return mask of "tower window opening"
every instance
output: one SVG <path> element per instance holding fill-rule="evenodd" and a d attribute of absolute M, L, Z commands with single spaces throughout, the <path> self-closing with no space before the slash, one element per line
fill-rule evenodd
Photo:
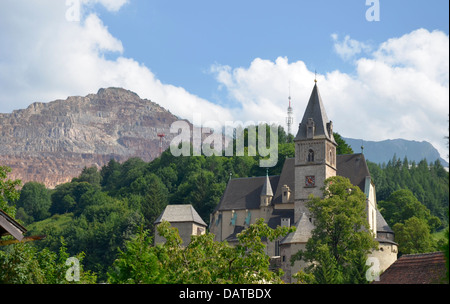
<path fill-rule="evenodd" d="M 307 161 L 310 162 L 314 162 L 314 152 L 311 148 L 308 153 L 308 156 Z"/>

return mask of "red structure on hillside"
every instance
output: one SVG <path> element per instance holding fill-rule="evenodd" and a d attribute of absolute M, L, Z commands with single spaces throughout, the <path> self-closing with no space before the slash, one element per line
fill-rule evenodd
<path fill-rule="evenodd" d="M 165 134 L 163 133 L 159 133 L 156 135 L 160 138 L 159 149 L 159 153 L 161 156 L 162 152 L 162 140 L 164 136 L 165 138 Z"/>

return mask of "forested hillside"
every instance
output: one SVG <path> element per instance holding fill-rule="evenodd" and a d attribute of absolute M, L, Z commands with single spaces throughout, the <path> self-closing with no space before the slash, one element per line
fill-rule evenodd
<path fill-rule="evenodd" d="M 448 214 L 447 214 L 449 203 L 449 174 L 437 159 L 434 163 L 429 163 L 424 159 L 418 163 L 414 162 L 409 162 L 406 157 L 402 160 L 395 156 L 385 165 L 378 165 L 368 162 L 370 172 L 376 186 L 377 201 L 386 201 L 392 193 L 401 189 L 409 189 L 417 199 L 421 203 L 430 210 L 431 214 L 439 218 L 444 226 L 448 226 Z"/>
<path fill-rule="evenodd" d="M 84 169 L 80 176 L 51 190 L 47 189 L 42 184 L 31 182 L 24 185 L 16 205 L 16 217 L 26 225 L 30 235 L 47 235 L 45 239 L 32 244 L 40 250 L 46 248 L 54 252 L 59 252 L 62 237 L 71 256 L 84 251 L 85 256 L 83 262 L 85 268 L 98 274 L 99 281 L 105 281 L 107 272 L 117 257 L 119 249 L 124 249 L 125 243 L 142 228 L 154 232 L 153 222 L 164 209 L 167 204 L 192 204 L 206 223 L 210 221 L 209 216 L 218 203 L 230 178 L 253 176 L 260 176 L 266 174 L 266 169 L 259 166 L 259 156 L 216 156 L 174 157 L 168 149 L 158 158 L 150 162 L 146 162 L 138 158 L 132 158 L 122 163 L 112 160 L 99 171 L 94 167 Z M 408 160 L 401 161 L 395 158 L 384 167 L 369 163 L 370 171 L 376 185 L 378 201 L 387 201 L 392 193 L 400 189 L 410 189 L 421 205 L 430 210 L 431 214 L 440 219 L 439 226 L 433 229 L 440 229 L 448 225 L 447 214 L 449 197 L 448 184 L 448 174 L 439 163 L 429 164 L 424 160 L 418 164 L 409 164 Z M 294 144 L 281 127 L 278 131 L 278 164 L 269 170 L 270 175 L 280 174 L 284 159 L 294 156 Z M 351 149 L 341 138 L 338 133 L 334 135 L 339 145 L 338 154 L 353 153 Z M 384 214 L 385 218 L 390 219 L 389 215 Z M 382 212 L 389 211 L 386 207 Z"/>

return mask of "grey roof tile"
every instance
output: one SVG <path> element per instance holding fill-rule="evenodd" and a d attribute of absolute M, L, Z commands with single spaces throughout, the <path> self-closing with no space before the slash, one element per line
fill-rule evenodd
<path fill-rule="evenodd" d="M 311 118 L 313 119 L 315 126 L 314 138 L 326 138 L 330 140 L 335 143 L 334 137 L 332 133 L 328 132 L 327 125 L 330 121 L 329 121 L 318 89 L 317 84 L 315 84 L 308 103 L 302 120 L 299 126 L 298 132 L 294 140 L 302 140 L 307 139 L 307 127 L 308 119 Z"/>
<path fill-rule="evenodd" d="M 206 224 L 195 210 L 192 205 L 188 204 L 175 204 L 171 205 L 167 205 L 165 209 L 157 219 L 154 224 L 160 223 L 164 220 L 170 222 L 194 222 L 198 224 L 202 225 L 206 227 Z"/>
<path fill-rule="evenodd" d="M 251 209 L 258 209 L 260 206 L 260 198 L 264 184 L 266 180 L 266 176 L 261 177 L 236 178 L 229 181 L 225 191 L 219 204 L 215 210 L 228 210 Z M 272 189 L 277 186 L 280 176 L 269 176 Z"/>

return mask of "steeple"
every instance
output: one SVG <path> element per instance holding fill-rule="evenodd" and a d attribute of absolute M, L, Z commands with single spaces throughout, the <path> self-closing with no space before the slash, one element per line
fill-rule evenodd
<path fill-rule="evenodd" d="M 335 143 L 332 126 L 332 122 L 328 120 L 327 116 L 317 85 L 317 81 L 315 80 L 314 88 L 312 92 L 307 106 L 302 120 L 299 126 L 298 132 L 294 140 L 321 139 L 325 138 Z"/>
<path fill-rule="evenodd" d="M 329 121 L 317 86 L 316 80 L 302 120 L 299 125 L 298 132 L 294 140 L 295 144 L 295 192 L 294 196 L 295 212 L 295 221 L 298 221 L 303 213 L 310 214 L 306 204 L 311 195 L 317 197 L 321 197 L 322 193 L 321 189 L 324 185 L 324 180 L 329 177 L 335 176 L 337 171 L 336 152 L 337 143 L 335 141 L 333 134 L 332 122 Z"/>

